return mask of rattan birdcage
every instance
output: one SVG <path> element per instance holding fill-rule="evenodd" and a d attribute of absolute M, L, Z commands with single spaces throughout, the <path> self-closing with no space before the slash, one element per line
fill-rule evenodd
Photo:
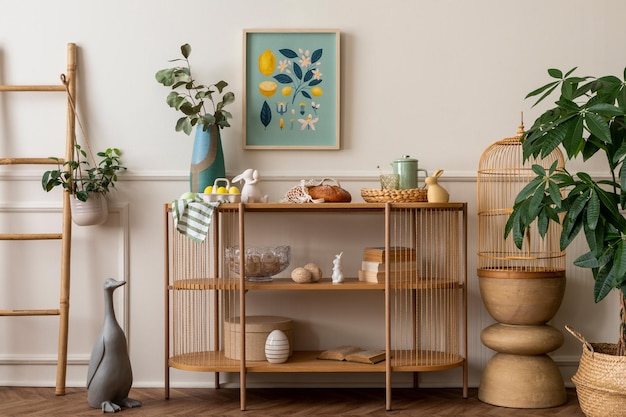
<path fill-rule="evenodd" d="M 514 243 L 512 233 L 505 240 L 504 235 L 506 223 L 512 211 L 516 195 L 536 176 L 531 167 L 536 164 L 543 166 L 547 170 L 556 160 L 559 168 L 564 166 L 564 159 L 562 153 L 558 148 L 546 157 L 542 159 L 531 158 L 524 162 L 521 139 L 524 132 L 523 124 L 519 126 L 517 136 L 496 141 L 483 152 L 479 164 L 477 183 L 478 193 L 478 271 L 536 272 L 565 271 L 565 252 L 560 250 L 559 242 L 561 226 L 552 222 L 545 237 L 541 237 L 533 224 L 527 231 L 522 249 L 518 249 Z"/>

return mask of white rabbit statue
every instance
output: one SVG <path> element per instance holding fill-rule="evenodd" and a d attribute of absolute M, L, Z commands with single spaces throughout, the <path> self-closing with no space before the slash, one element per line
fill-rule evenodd
<path fill-rule="evenodd" d="M 332 283 L 335 284 L 342 283 L 344 280 L 341 263 L 341 259 L 343 252 L 340 253 L 336 255 L 335 254 L 335 259 L 333 260 L 332 279 Z"/>
<path fill-rule="evenodd" d="M 268 201 L 268 195 L 263 196 L 257 184 L 260 179 L 258 171 L 254 169 L 246 169 L 243 173 L 233 178 L 232 182 L 238 182 L 245 181 L 241 191 L 241 202 L 246 203 L 259 203 Z"/>
<path fill-rule="evenodd" d="M 438 184 L 438 177 L 443 174 L 443 170 L 439 168 L 433 175 L 426 178 L 425 182 L 428 187 L 427 192 L 427 198 L 428 202 L 433 203 L 445 203 L 449 201 L 449 193 L 445 188 Z"/>

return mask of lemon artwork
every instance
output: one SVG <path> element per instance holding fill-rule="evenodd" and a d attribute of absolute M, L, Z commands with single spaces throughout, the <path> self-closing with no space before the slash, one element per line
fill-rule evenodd
<path fill-rule="evenodd" d="M 258 93 L 254 100 L 254 108 L 258 105 L 257 110 L 252 112 L 264 130 L 256 133 L 263 135 L 273 135 L 279 132 L 286 132 L 290 135 L 306 135 L 306 139 L 317 140 L 314 136 L 319 136 L 316 127 L 328 128 L 328 124 L 325 120 L 326 106 L 328 93 L 333 90 L 324 83 L 327 64 L 323 65 L 324 48 L 318 47 L 313 48 L 310 42 L 305 42 L 306 45 L 279 45 L 271 49 L 266 46 L 258 49 L 258 73 L 251 78 L 253 84 L 258 86 Z M 294 121 L 301 122 L 300 129 L 294 129 Z M 287 119 L 287 113 L 292 117 Z M 327 58 L 332 61 L 332 56 Z"/>
<path fill-rule="evenodd" d="M 276 58 L 274 54 L 268 49 L 259 56 L 258 61 L 259 70 L 264 76 L 269 76 L 273 73 L 276 66 Z"/>
<path fill-rule="evenodd" d="M 268 98 L 272 97 L 276 92 L 277 90 L 277 85 L 275 82 L 271 81 L 262 81 L 259 85 L 259 89 L 261 94 Z"/>

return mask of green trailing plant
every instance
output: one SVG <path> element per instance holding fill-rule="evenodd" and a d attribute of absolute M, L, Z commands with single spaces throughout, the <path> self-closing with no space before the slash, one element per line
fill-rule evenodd
<path fill-rule="evenodd" d="M 189 135 L 195 125 L 202 125 L 205 131 L 213 124 L 221 128 L 230 126 L 228 119 L 232 118 L 232 114 L 225 110 L 225 106 L 234 102 L 235 98 L 234 93 L 223 91 L 229 85 L 223 80 L 211 85 L 197 84 L 192 74 L 189 58 L 191 51 L 191 47 L 188 43 L 180 47 L 183 58 L 175 59 L 168 62 L 175 62 L 182 61 L 184 65 L 160 70 L 156 72 L 155 77 L 158 82 L 167 87 L 171 87 L 171 91 L 166 98 L 166 103 L 172 108 L 183 113 L 183 117 L 179 118 L 176 123 L 176 131 L 182 131 Z M 219 95 L 223 93 L 220 100 Z"/>
<path fill-rule="evenodd" d="M 106 194 L 115 187 L 115 184 L 118 180 L 118 172 L 126 169 L 121 163 L 121 153 L 119 149 L 115 148 L 109 148 L 102 152 L 96 153 L 100 160 L 96 166 L 92 166 L 87 157 L 87 152 L 79 145 L 75 143 L 75 159 L 66 161 L 53 157 L 49 158 L 57 162 L 57 169 L 44 172 L 42 179 L 42 188 L 48 192 L 59 185 L 66 191 L 75 196 L 80 201 L 86 202 L 90 193 L 99 193 Z"/>
<path fill-rule="evenodd" d="M 531 157 L 545 157 L 559 145 L 563 148 L 568 160 L 579 157 L 585 161 L 597 154 L 603 155 L 606 161 L 607 170 L 605 179 L 596 179 L 586 172 L 571 173 L 566 169 L 557 169 L 555 163 L 548 171 L 536 165 L 532 168 L 536 176 L 517 196 L 505 229 L 505 236 L 512 235 L 517 247 L 523 248 L 525 231 L 534 224 L 544 238 L 550 222 L 561 222 L 560 248 L 564 250 L 582 231 L 589 250 L 574 261 L 575 266 L 590 269 L 595 281 L 593 292 L 595 302 L 601 301 L 613 290 L 620 292 L 620 334 L 617 353 L 624 356 L 626 343 L 626 303 L 624 297 L 626 290 L 626 219 L 623 211 L 626 207 L 626 81 L 615 76 L 583 77 L 573 76 L 575 68 L 565 73 L 556 69 L 549 69 L 548 73 L 554 80 L 528 94 L 526 98 L 539 96 L 535 105 L 547 98 L 555 91 L 560 91 L 556 106 L 544 112 L 522 138 L 524 159 Z"/>

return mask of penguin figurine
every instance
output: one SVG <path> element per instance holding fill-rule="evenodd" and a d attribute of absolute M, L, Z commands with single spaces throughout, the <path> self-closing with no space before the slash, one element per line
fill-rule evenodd
<path fill-rule="evenodd" d="M 103 413 L 110 413 L 120 411 L 122 407 L 132 408 L 141 406 L 141 402 L 127 397 L 133 381 L 130 359 L 128 353 L 126 336 L 116 320 L 113 305 L 113 293 L 116 288 L 126 284 L 125 280 L 120 282 L 110 278 L 104 282 L 104 297 L 105 313 L 103 326 L 100 334 L 97 339 L 91 355 L 87 376 L 88 402 L 92 408 L 101 408 Z"/>

